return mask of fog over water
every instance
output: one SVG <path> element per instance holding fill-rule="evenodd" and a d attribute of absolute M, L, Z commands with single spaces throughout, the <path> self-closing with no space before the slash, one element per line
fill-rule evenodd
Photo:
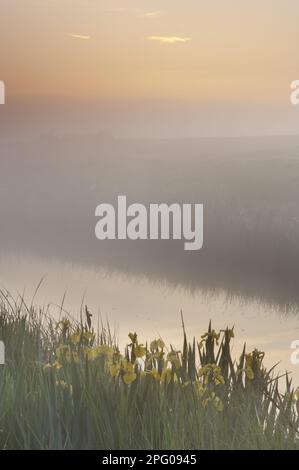
<path fill-rule="evenodd" d="M 266 362 L 269 366 L 281 360 L 279 371 L 292 370 L 295 382 L 299 384 L 299 370 L 290 363 L 290 343 L 298 337 L 299 223 L 298 203 L 299 189 L 299 137 L 268 137 L 134 140 L 114 138 L 105 134 L 83 135 L 59 135 L 0 140 L 1 169 L 0 176 L 0 286 L 22 295 L 23 289 L 29 302 L 40 279 L 45 279 L 35 299 L 35 304 L 48 306 L 53 316 L 61 314 L 60 304 L 65 293 L 64 309 L 78 317 L 81 302 L 88 303 L 96 322 L 99 314 L 108 319 L 124 343 L 128 330 L 140 331 L 143 340 L 159 335 L 181 347 L 180 309 L 183 310 L 189 336 L 198 336 L 205 331 L 210 318 L 216 329 L 236 325 L 235 355 L 239 353 L 245 340 L 249 349 L 256 347 L 267 352 Z M 204 245 L 200 251 L 184 251 L 183 241 L 98 241 L 95 236 L 95 207 L 102 202 L 116 204 L 118 195 L 126 195 L 129 203 L 204 203 Z"/>
<path fill-rule="evenodd" d="M 134 140 L 116 139 L 103 135 L 83 136 L 41 137 L 25 143 L 0 142 L 1 162 L 0 185 L 1 251 L 36 255 L 96 268 L 106 268 L 134 275 L 143 275 L 155 281 L 165 281 L 191 290 L 202 289 L 225 289 L 229 294 L 261 299 L 284 306 L 299 302 L 299 216 L 298 207 L 299 185 L 299 137 L 217 138 L 174 140 Z M 185 252 L 181 241 L 100 241 L 95 238 L 95 208 L 99 203 L 108 202 L 116 204 L 117 195 L 126 195 L 129 203 L 204 203 L 204 245 L 201 251 Z"/>

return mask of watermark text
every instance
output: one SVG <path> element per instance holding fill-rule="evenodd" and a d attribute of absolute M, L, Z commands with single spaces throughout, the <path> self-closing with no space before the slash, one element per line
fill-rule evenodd
<path fill-rule="evenodd" d="M 3 341 L 0 341 L 0 365 L 4 365 L 5 363 L 5 347 Z"/>
<path fill-rule="evenodd" d="M 5 86 L 4 82 L 0 80 L 0 105 L 3 104 L 5 104 Z"/>
<path fill-rule="evenodd" d="M 95 227 L 95 234 L 98 240 L 124 240 L 128 239 L 133 240 L 184 240 L 184 249 L 188 251 L 201 249 L 203 245 L 203 204 L 183 204 L 173 203 L 169 205 L 165 203 L 144 205 L 140 203 L 127 204 L 126 196 L 118 196 L 117 201 L 117 208 L 108 203 L 99 204 L 96 208 L 95 215 L 100 218 Z"/>

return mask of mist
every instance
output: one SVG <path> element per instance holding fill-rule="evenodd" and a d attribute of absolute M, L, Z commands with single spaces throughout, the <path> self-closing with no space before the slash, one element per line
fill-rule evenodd
<path fill-rule="evenodd" d="M 228 294 L 260 299 L 288 307 L 299 302 L 298 280 L 299 276 L 299 219 L 298 208 L 299 186 L 299 137 L 263 137 L 144 140 L 116 139 L 106 135 L 97 134 L 84 136 L 48 136 L 25 142 L 1 142 L 0 205 L 1 228 L 0 241 L 0 253 L 30 254 L 61 261 L 75 263 L 95 269 L 103 268 L 136 276 L 144 276 L 155 282 L 164 282 L 193 291 L 198 289 L 225 290 Z M 95 238 L 95 207 L 102 202 L 115 204 L 118 195 L 126 195 L 129 203 L 204 203 L 204 246 L 197 252 L 183 251 L 183 241 L 130 240 L 100 241 Z"/>

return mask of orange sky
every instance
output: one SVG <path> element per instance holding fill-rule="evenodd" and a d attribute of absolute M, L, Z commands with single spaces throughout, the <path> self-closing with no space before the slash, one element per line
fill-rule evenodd
<path fill-rule="evenodd" d="M 8 94 L 20 96 L 35 95 L 39 97 L 55 96 L 82 99 L 142 99 L 146 98 L 192 100 L 253 102 L 285 100 L 289 93 L 289 83 L 298 77 L 298 57 L 297 50 L 299 3 L 294 0 L 281 1 L 275 0 L 250 1 L 226 0 L 201 1 L 197 0 L 118 0 L 1 0 L 0 31 L 1 63 L 0 79 L 5 80 Z"/>

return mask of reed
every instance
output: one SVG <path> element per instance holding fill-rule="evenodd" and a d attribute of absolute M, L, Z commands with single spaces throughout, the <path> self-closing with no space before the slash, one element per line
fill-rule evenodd
<path fill-rule="evenodd" d="M 108 324 L 94 330 L 91 313 L 86 309 L 79 322 L 67 316 L 56 322 L 45 311 L 26 304 L 23 299 L 16 301 L 3 292 L 0 308 L 0 340 L 5 343 L 6 363 L 0 367 L 0 449 L 246 449 L 298 449 L 299 409 L 298 392 L 294 390 L 289 376 L 278 378 L 273 367 L 268 371 L 263 364 L 264 352 L 243 350 L 240 358 L 233 359 L 230 346 L 234 340 L 234 328 L 216 332 L 210 323 L 207 332 L 189 342 L 182 317 L 182 347 L 180 351 L 166 345 L 160 337 L 142 345 L 135 332 L 129 333 L 127 346 L 121 352 Z"/>

